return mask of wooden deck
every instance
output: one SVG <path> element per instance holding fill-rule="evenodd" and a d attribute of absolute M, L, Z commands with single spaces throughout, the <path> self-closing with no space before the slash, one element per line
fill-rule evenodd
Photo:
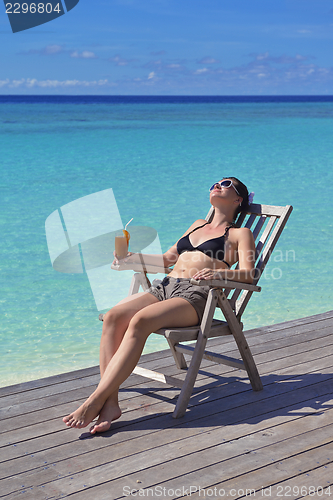
<path fill-rule="evenodd" d="M 319 315 L 253 330 L 246 334 L 261 375 L 265 390 L 257 393 L 253 392 L 244 372 L 203 361 L 191 404 L 184 418 L 175 421 L 171 416 L 179 390 L 132 374 L 120 391 L 123 415 L 106 434 L 90 437 L 85 430 L 68 429 L 60 418 L 75 409 L 93 390 L 99 379 L 97 367 L 64 374 L 0 389 L 1 413 L 0 497 L 38 500 L 68 498 L 82 500 L 112 500 L 120 498 L 190 498 L 194 499 L 207 498 L 292 498 L 333 498 L 333 311 Z M 140 365 L 150 368 L 164 368 L 165 373 L 172 375 L 178 373 L 167 350 L 142 356 Z M 236 353 L 233 339 L 228 337 L 211 341 L 219 351 L 231 355 Z"/>

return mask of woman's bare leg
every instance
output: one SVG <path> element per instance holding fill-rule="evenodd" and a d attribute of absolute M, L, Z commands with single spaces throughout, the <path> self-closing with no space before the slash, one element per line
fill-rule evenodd
<path fill-rule="evenodd" d="M 142 292 L 129 297 L 125 298 L 112 309 L 106 313 L 104 317 L 100 347 L 100 368 L 101 378 L 103 377 L 106 367 L 118 349 L 122 341 L 131 319 L 141 309 L 159 300 L 151 294 Z M 102 408 L 97 421 L 90 429 L 90 433 L 104 432 L 110 428 L 112 422 L 121 416 L 121 411 L 118 400 L 118 387 L 110 396 L 105 403 Z"/>
<path fill-rule="evenodd" d="M 66 425 L 71 427 L 82 428 L 89 424 L 101 411 L 105 403 L 118 389 L 121 384 L 126 380 L 133 370 L 137 363 L 141 355 L 145 343 L 150 333 L 162 327 L 171 326 L 177 326 L 182 327 L 195 325 L 198 321 L 197 313 L 191 304 L 183 298 L 173 298 L 168 300 L 151 304 L 138 311 L 131 319 L 123 339 L 115 353 L 105 369 L 103 376 L 97 388 L 93 393 L 76 411 L 64 418 Z"/>
<path fill-rule="evenodd" d="M 105 314 L 103 324 L 100 346 L 100 367 L 101 379 L 103 376 L 106 368 L 109 362 L 117 350 L 128 327 L 130 321 L 137 312 L 143 308 L 154 303 L 158 302 L 158 300 L 154 295 L 145 292 L 141 292 L 125 298 Z"/>

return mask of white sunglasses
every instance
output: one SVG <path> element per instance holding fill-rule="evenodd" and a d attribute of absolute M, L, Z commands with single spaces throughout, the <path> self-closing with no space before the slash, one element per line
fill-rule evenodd
<path fill-rule="evenodd" d="M 223 180 L 215 183 L 211 186 L 210 191 L 212 191 L 218 183 L 218 186 L 219 184 L 221 188 L 228 188 L 233 187 L 236 192 L 239 196 L 241 196 L 240 194 L 233 183 L 232 180 Z"/>

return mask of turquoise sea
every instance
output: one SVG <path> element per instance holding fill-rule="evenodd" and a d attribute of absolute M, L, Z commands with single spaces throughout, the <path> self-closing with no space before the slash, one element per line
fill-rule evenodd
<path fill-rule="evenodd" d="M 236 176 L 248 185 L 250 191 L 255 191 L 255 202 L 278 205 L 293 204 L 294 211 L 261 281 L 262 292 L 252 298 L 244 316 L 245 329 L 249 329 L 332 310 L 332 277 L 333 121 L 333 97 L 216 98 L 212 97 L 68 97 L 0 96 L 1 209 L 0 213 L 1 235 L 0 344 L 1 350 L 0 385 L 3 386 L 98 364 L 99 341 L 101 330 L 97 308 L 87 274 L 59 273 L 52 267 L 45 234 L 45 221 L 55 210 L 83 197 L 112 188 L 123 225 L 134 216 L 132 224 L 155 228 L 163 251 L 173 244 L 195 219 L 205 217 L 209 207 L 209 187 L 223 176 Z M 109 299 L 109 308 L 126 295 L 130 277 L 121 278 L 115 271 L 114 287 Z M 145 353 L 166 347 L 163 339 L 151 335 Z"/>

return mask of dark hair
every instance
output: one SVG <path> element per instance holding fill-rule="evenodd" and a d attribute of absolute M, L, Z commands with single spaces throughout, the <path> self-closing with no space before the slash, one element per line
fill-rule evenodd
<path fill-rule="evenodd" d="M 243 183 L 238 179 L 234 177 L 225 177 L 222 179 L 228 179 L 232 180 L 232 181 L 240 195 L 243 199 L 241 203 L 237 208 L 235 211 L 234 216 L 234 220 L 236 220 L 237 216 L 240 212 L 247 211 L 249 207 L 248 199 L 249 195 L 248 189 L 247 188 L 245 184 Z"/>

